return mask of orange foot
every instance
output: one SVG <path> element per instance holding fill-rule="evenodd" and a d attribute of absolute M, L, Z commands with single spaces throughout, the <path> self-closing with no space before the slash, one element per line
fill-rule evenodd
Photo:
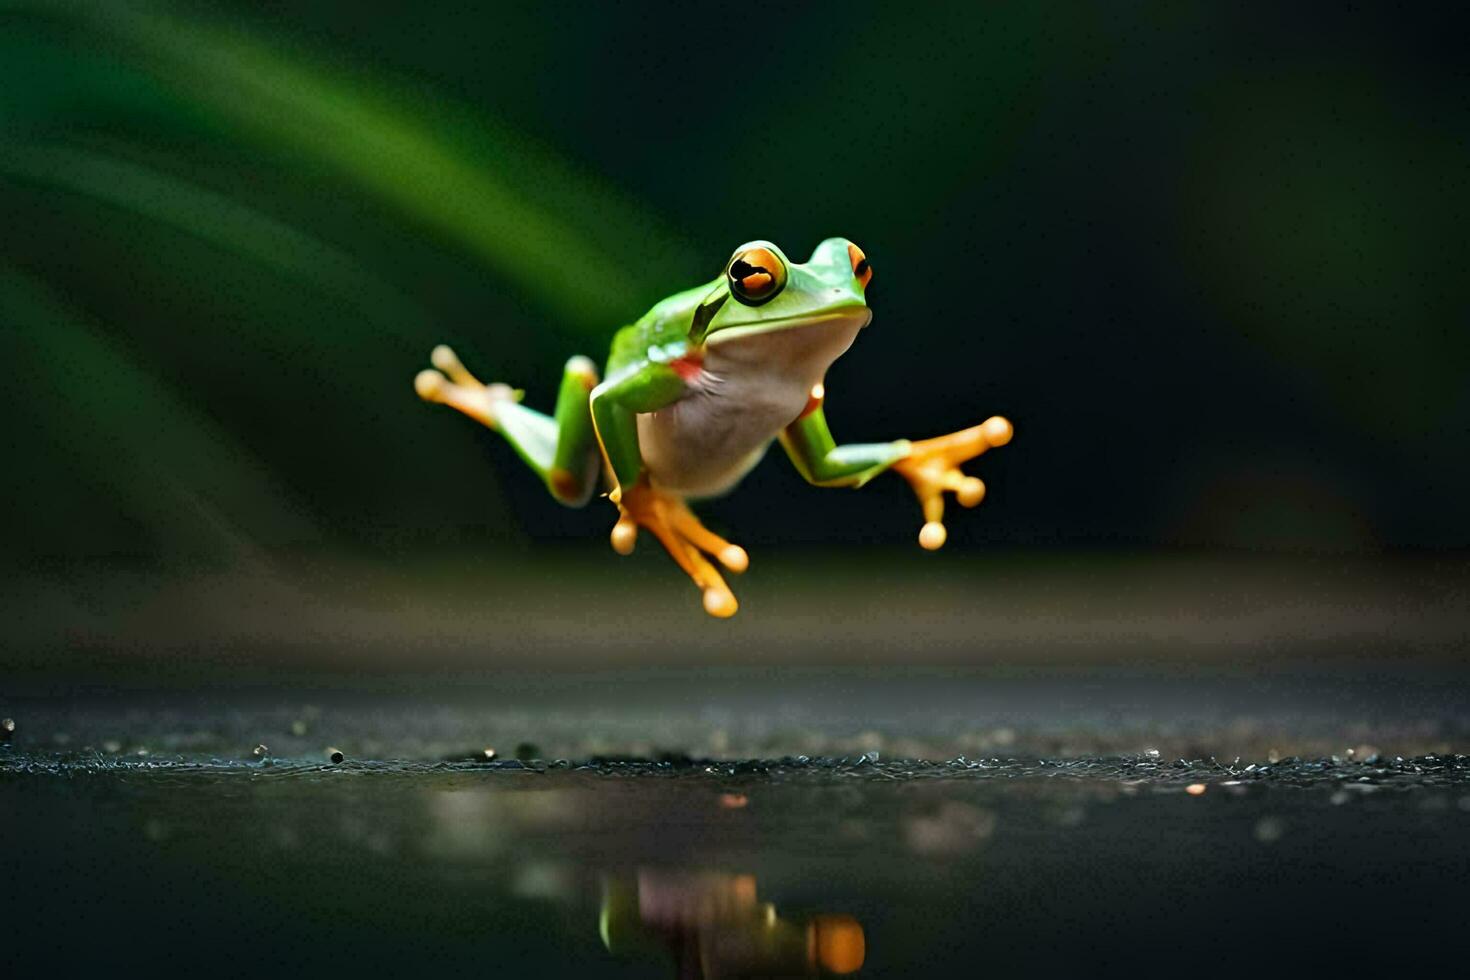
<path fill-rule="evenodd" d="M 703 553 L 713 555 L 729 572 L 740 573 L 748 567 L 749 559 L 744 549 L 727 541 L 706 529 L 678 496 L 658 490 L 641 479 L 636 485 L 610 495 L 622 513 L 611 533 L 611 546 L 620 554 L 627 555 L 633 552 L 640 526 L 650 530 L 673 558 L 703 592 L 703 606 L 710 615 L 721 618 L 733 617 L 739 605 L 720 574 Z"/>
<path fill-rule="evenodd" d="M 965 475 L 959 468 L 959 464 L 982 454 L 991 448 L 1005 445 L 1012 439 L 1013 427 L 1007 419 L 996 416 L 979 425 L 944 436 L 912 443 L 910 454 L 892 467 L 909 481 L 921 504 L 926 522 L 919 533 L 919 542 L 926 550 L 936 550 L 945 544 L 947 533 L 942 521 L 944 509 L 943 491 L 952 491 L 961 505 L 968 508 L 978 505 L 985 495 L 985 486 L 979 478 Z"/>
<path fill-rule="evenodd" d="M 446 345 L 438 345 L 431 353 L 431 361 L 436 368 L 421 371 L 415 378 L 414 385 L 417 392 L 424 401 L 448 405 L 492 429 L 497 429 L 496 405 L 506 401 L 520 402 L 524 392 L 501 383 L 485 384 L 464 367 L 457 355 Z"/>

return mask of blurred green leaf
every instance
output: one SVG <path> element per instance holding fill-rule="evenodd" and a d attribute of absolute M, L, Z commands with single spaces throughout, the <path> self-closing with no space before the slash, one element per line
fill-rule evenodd
<path fill-rule="evenodd" d="M 466 247 L 553 312 L 579 327 L 603 334 L 641 304 L 667 291 L 669 272 L 686 250 L 642 210 L 525 137 L 498 125 L 482 113 L 470 113 L 324 64 L 279 43 L 271 46 L 234 28 L 136 6 L 104 5 L 75 9 L 78 20 L 109 42 L 120 42 L 142 67 L 158 76 L 175 93 L 272 148 L 305 156 L 329 167 L 373 197 L 392 204 L 428 228 Z M 629 239 L 639 242 L 638 262 L 621 261 Z"/>
<path fill-rule="evenodd" d="M 143 526 L 153 545 L 166 552 L 238 560 L 258 552 L 251 529 L 269 529 L 271 545 L 314 537 L 312 524 L 252 456 L 228 433 L 199 413 L 165 382 L 134 362 L 124 349 L 100 333 L 32 278 L 0 265 L 0 345 L 6 362 L 27 365 L 4 394 L 11 404 L 9 425 L 32 432 L 43 428 L 47 459 L 12 454 L 12 482 L 37 469 L 66 465 L 90 476 L 103 490 L 91 503 L 101 514 L 118 514 Z M 89 513 L 72 513 L 71 520 L 84 529 L 99 524 Z"/>
<path fill-rule="evenodd" d="M 134 215 L 158 221 L 271 268 L 302 283 L 351 302 L 363 312 L 391 325 L 405 320 L 421 321 L 425 314 L 390 287 L 374 279 L 347 254 L 295 228 L 222 195 L 192 185 L 175 176 L 154 172 L 131 162 L 109 158 L 99 153 L 54 146 L 0 145 L 0 174 L 71 191 L 124 209 Z"/>

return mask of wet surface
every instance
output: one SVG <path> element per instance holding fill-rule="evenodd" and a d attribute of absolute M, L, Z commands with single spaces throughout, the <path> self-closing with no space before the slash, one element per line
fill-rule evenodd
<path fill-rule="evenodd" d="M 1406 969 L 1431 963 L 1465 924 L 1464 869 L 1470 866 L 1470 769 L 1458 683 L 1448 674 L 1353 683 L 1310 674 L 1234 683 L 1229 677 L 881 675 L 829 673 L 726 676 L 713 688 L 640 674 L 508 679 L 493 691 L 403 686 L 398 690 L 308 691 L 296 703 L 199 690 L 10 694 L 0 712 L 17 720 L 12 740 L 0 744 L 0 811 L 6 815 L 0 912 L 9 932 L 0 956 L 7 969 L 45 976 L 86 969 L 285 975 L 407 972 L 518 976 L 794 976 L 850 973 L 874 977 L 1005 975 L 1043 971 L 1095 975 Z"/>

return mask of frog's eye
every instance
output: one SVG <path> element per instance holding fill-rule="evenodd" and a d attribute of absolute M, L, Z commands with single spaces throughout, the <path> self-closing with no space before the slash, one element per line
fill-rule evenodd
<path fill-rule="evenodd" d="M 751 306 L 761 305 L 773 298 L 784 288 L 787 278 L 785 262 L 770 249 L 762 246 L 755 246 L 738 250 L 728 264 L 726 273 L 730 291 L 741 303 Z"/>
<path fill-rule="evenodd" d="M 849 243 L 847 248 L 853 273 L 859 280 L 861 285 L 865 290 L 871 279 L 873 274 L 871 267 L 862 250 L 854 244 Z"/>

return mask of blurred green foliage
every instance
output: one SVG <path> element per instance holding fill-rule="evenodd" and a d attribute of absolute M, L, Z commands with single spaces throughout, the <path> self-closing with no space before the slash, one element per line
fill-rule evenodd
<path fill-rule="evenodd" d="M 417 403 L 408 384 L 433 342 L 451 341 L 474 368 L 550 401 L 559 364 L 574 351 L 602 357 L 612 331 L 664 295 L 709 277 L 738 242 L 766 236 L 798 254 L 832 233 L 856 238 L 874 261 L 876 323 L 831 375 L 833 426 L 848 440 L 931 435 L 1001 412 L 1018 422 L 1017 442 L 979 467 L 993 489 L 984 509 L 954 522 L 951 547 L 1171 543 L 1336 550 L 1469 545 L 1470 348 L 1464 237 L 1466 92 L 1454 12 L 1196 6 L 799 5 L 757 31 L 720 8 L 429 5 L 367 15 L 354 5 L 11 3 L 0 5 L 0 408 L 5 414 L 6 550 L 21 557 L 121 554 L 227 560 L 296 544 L 386 552 L 443 545 L 498 547 L 517 537 L 601 536 L 609 515 L 560 511 L 490 435 Z M 919 521 L 901 486 L 876 486 L 858 495 L 810 490 L 774 459 L 713 512 L 746 542 L 910 541 Z"/>

